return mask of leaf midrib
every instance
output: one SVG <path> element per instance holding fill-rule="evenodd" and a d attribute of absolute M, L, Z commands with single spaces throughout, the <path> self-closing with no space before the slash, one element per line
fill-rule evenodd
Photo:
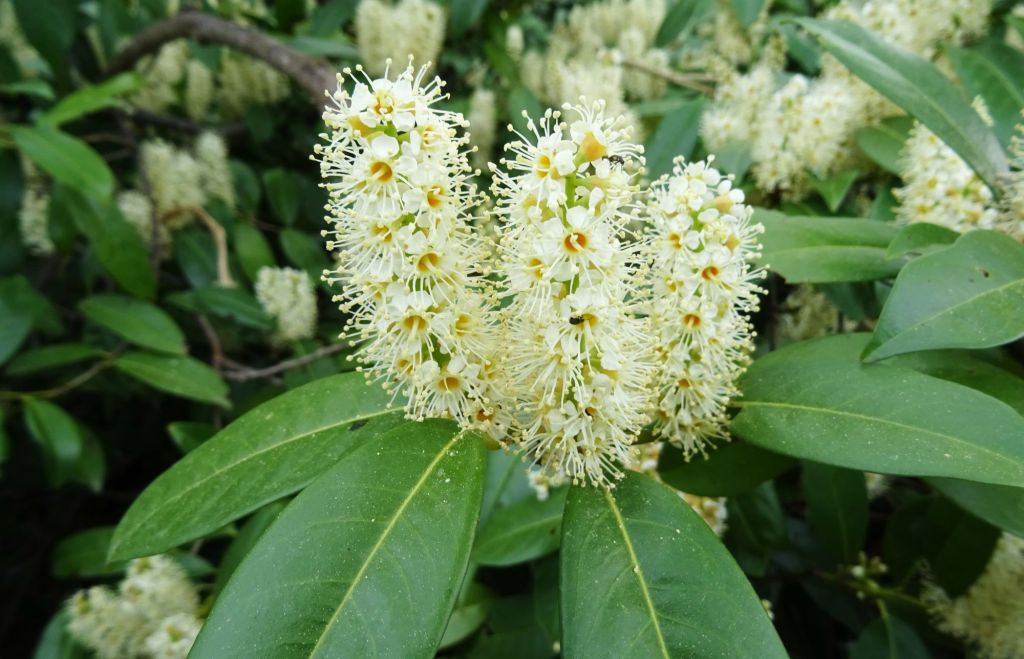
<path fill-rule="evenodd" d="M 241 459 L 231 463 L 209 474 L 178 493 L 163 500 L 164 506 L 154 507 L 152 512 L 141 519 L 134 527 L 139 528 L 160 512 L 198 488 L 210 480 L 243 464 L 261 455 L 312 435 L 331 430 L 337 427 L 390 414 L 398 414 L 402 411 L 398 409 L 388 409 L 367 415 L 351 417 L 294 436 L 254 452 L 249 453 Z M 112 546 L 112 550 L 123 544 L 123 541 Z M 116 553 L 111 550 L 111 556 Z"/>
<path fill-rule="evenodd" d="M 447 455 L 452 446 L 466 434 L 467 430 L 461 430 L 452 437 L 433 458 L 386 524 L 379 537 L 350 583 L 342 599 L 332 615 L 325 625 L 315 644 L 309 653 L 310 659 L 316 655 L 328 632 L 333 626 L 350 600 L 362 578 L 408 506 L 417 495 L 443 458 Z"/>
<path fill-rule="evenodd" d="M 620 511 L 609 489 L 604 489 L 603 494 L 614 517 L 617 526 L 621 534 L 632 565 L 631 571 L 635 576 L 641 591 L 644 601 L 649 613 L 662 656 L 666 659 L 671 659 L 661 628 L 660 621 L 649 592 L 644 575 Z"/>
<path fill-rule="evenodd" d="M 883 424 L 930 435 L 950 440 L 959 445 L 965 445 L 996 457 L 1002 462 L 1008 462 L 1019 469 L 1020 465 L 1014 460 L 1003 454 L 984 446 L 971 442 L 967 442 L 955 436 L 945 434 L 940 432 L 887 419 L 831 408 L 767 401 L 734 401 L 733 405 L 740 407 L 754 407 L 758 406 L 797 409 L 805 411 L 849 417 L 871 422 Z M 1008 485 L 1010 483 L 995 483 Z"/>

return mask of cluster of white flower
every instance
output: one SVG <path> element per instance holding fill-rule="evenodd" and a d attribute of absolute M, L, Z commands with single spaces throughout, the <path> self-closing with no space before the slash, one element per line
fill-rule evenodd
<path fill-rule="evenodd" d="M 725 497 L 714 497 L 695 495 L 672 488 L 708 525 L 717 536 L 721 537 L 726 531 L 728 514 Z M 664 442 L 651 442 L 640 447 L 638 458 L 629 468 L 645 474 L 661 482 L 658 467 L 661 454 L 664 448 Z"/>
<path fill-rule="evenodd" d="M 1024 655 L 1024 598 L 1020 597 L 1024 589 L 1024 540 L 1005 532 L 1000 539 L 983 573 L 963 595 L 953 599 L 936 584 L 927 582 L 922 592 L 922 597 L 938 629 L 966 641 L 977 649 L 979 657 L 986 659 L 1018 659 Z"/>
<path fill-rule="evenodd" d="M 1012 158 L 1013 169 L 1007 182 L 1002 202 L 1002 226 L 1008 234 L 1024 242 L 1024 122 L 1016 126 L 1017 134 L 1013 137 L 1010 150 Z"/>
<path fill-rule="evenodd" d="M 313 283 L 305 272 L 291 268 L 263 267 L 258 271 L 255 286 L 255 294 L 264 311 L 275 320 L 277 328 L 275 340 L 282 343 L 292 342 L 312 337 L 316 328 L 317 314 L 316 295 Z"/>
<path fill-rule="evenodd" d="M 68 631 L 81 644 L 92 651 L 101 659 L 143 658 L 148 659 L 185 659 L 202 625 L 199 615 L 199 595 L 182 567 L 172 559 L 164 555 L 134 560 L 129 564 L 126 575 L 116 591 L 104 586 L 97 586 L 77 593 L 70 601 Z"/>
<path fill-rule="evenodd" d="M 25 182 L 18 217 L 18 224 L 22 242 L 30 254 L 41 256 L 53 254 L 56 249 L 49 232 L 49 213 L 50 195 L 43 179 L 30 159 L 22 156 L 21 161 L 23 176 Z"/>
<path fill-rule="evenodd" d="M 679 54 L 679 64 L 685 68 L 701 70 L 717 71 L 721 69 L 730 70 L 739 65 L 748 64 L 753 60 L 757 46 L 762 42 L 768 27 L 768 14 L 772 3 L 764 2 L 759 17 L 746 29 L 739 21 L 731 4 L 726 2 L 716 2 L 716 15 L 710 20 L 703 20 L 698 24 L 692 39 L 684 46 Z"/>
<path fill-rule="evenodd" d="M 784 300 L 776 317 L 775 336 L 777 342 L 781 345 L 834 334 L 838 327 L 839 314 L 837 309 L 824 294 L 808 284 L 800 284 Z"/>
<path fill-rule="evenodd" d="M 671 175 L 655 182 L 647 209 L 652 227 L 653 265 L 652 281 L 653 293 L 649 314 L 656 332 L 656 349 L 659 361 L 656 430 L 662 438 L 683 449 L 687 456 L 704 451 L 708 441 L 727 437 L 725 407 L 736 391 L 734 382 L 746 367 L 753 347 L 753 333 L 747 314 L 757 308 L 759 288 L 753 283 L 764 275 L 760 269 L 751 269 L 749 262 L 760 253 L 757 238 L 764 228 L 752 222 L 753 209 L 744 203 L 744 194 L 707 162 L 682 163 L 681 159 L 676 162 Z"/>
<path fill-rule="evenodd" d="M 572 123 L 561 122 L 561 113 L 548 110 L 538 124 L 528 119 L 527 129 L 532 135 L 505 145 L 512 157 L 501 160 L 507 171 L 492 167 L 498 211 L 505 222 L 501 248 L 506 294 L 512 298 L 505 311 L 509 344 L 518 348 L 506 357 L 506 373 L 519 408 L 517 442 L 542 469 L 582 483 L 605 484 L 622 475 L 620 466 L 633 460 L 633 440 L 647 419 L 652 371 L 649 324 L 634 316 L 642 282 L 639 268 L 644 244 L 625 230 L 635 213 L 636 186 L 630 173 L 643 164 L 641 147 L 631 142 L 618 117 L 606 118 L 602 102 L 588 106 L 566 106 L 574 115 Z"/>
<path fill-rule="evenodd" d="M 497 116 L 496 97 L 493 91 L 483 87 L 477 87 L 470 98 L 467 119 L 472 128 L 471 133 L 471 144 L 475 148 L 470 158 L 474 168 L 484 169 L 489 161 L 495 144 L 497 125 Z"/>
<path fill-rule="evenodd" d="M 555 473 L 539 468 L 530 466 L 526 471 L 529 484 L 539 501 L 544 501 L 549 498 L 551 490 L 566 485 L 569 481 L 563 474 Z"/>
<path fill-rule="evenodd" d="M 430 65 L 436 63 L 444 41 L 446 16 L 442 7 L 431 0 L 400 0 L 394 4 L 378 0 L 361 0 L 356 12 L 355 27 L 360 56 L 366 70 L 373 76 L 379 76 L 385 73 L 387 61 L 404 62 L 411 57 L 415 61 Z"/>
<path fill-rule="evenodd" d="M 287 76 L 264 62 L 230 50 L 226 50 L 222 53 L 220 67 L 217 76 L 217 100 L 223 114 L 230 118 L 240 118 L 251 112 L 253 107 L 274 105 L 288 97 L 290 93 L 290 82 Z"/>
<path fill-rule="evenodd" d="M 496 407 L 501 398 L 494 395 L 493 354 L 497 351 L 495 302 L 483 265 L 488 250 L 470 226 L 472 209 L 480 204 L 480 194 L 470 180 L 473 173 L 467 161 L 467 136 L 457 133 L 467 125 L 462 115 L 433 107 L 444 95 L 440 78 L 425 83 L 426 68 L 417 71 L 410 65 L 393 80 L 386 76 L 376 79 L 346 71 L 356 84 L 351 94 L 344 89 L 342 78 L 323 117 L 332 134 L 322 136 L 328 143 L 314 148 L 329 197 L 327 209 L 335 229 L 326 232 L 329 250 L 336 251 L 338 270 L 324 273 L 328 281 L 342 281 L 341 310 L 351 312 L 350 337 L 369 342 L 361 356 L 370 378 L 384 380 L 386 386 L 406 396 L 411 417 L 450 416 L 465 424 L 473 424 L 497 437 L 504 435 L 507 413 Z"/>

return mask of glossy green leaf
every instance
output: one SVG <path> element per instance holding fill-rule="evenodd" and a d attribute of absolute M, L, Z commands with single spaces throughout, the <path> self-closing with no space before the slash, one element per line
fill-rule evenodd
<path fill-rule="evenodd" d="M 277 264 L 269 244 L 259 229 L 249 224 L 238 224 L 234 230 L 234 249 L 243 271 L 250 281 L 255 281 L 260 269 L 264 267 L 272 267 Z"/>
<path fill-rule="evenodd" d="M 998 189 L 999 181 L 1009 171 L 1007 158 L 995 135 L 956 87 L 929 61 L 892 45 L 862 27 L 845 21 L 797 19 L 798 23 L 818 37 L 825 48 L 853 73 L 921 122 L 966 161 L 991 188 Z"/>
<path fill-rule="evenodd" d="M 107 558 L 110 541 L 114 531 L 114 527 L 95 527 L 75 534 L 61 541 L 54 550 L 52 572 L 55 577 L 80 579 L 110 576 L 121 573 L 126 565 L 123 561 L 109 562 Z"/>
<path fill-rule="evenodd" d="M 230 405 L 227 397 L 228 389 L 218 373 L 204 363 L 190 357 L 141 352 L 127 352 L 114 361 L 115 368 L 156 389 L 175 395 L 205 403 L 211 403 L 226 407 Z"/>
<path fill-rule="evenodd" d="M 863 473 L 814 462 L 804 462 L 802 471 L 805 497 L 808 507 L 808 519 L 823 547 L 838 564 L 855 564 L 859 550 L 863 548 L 868 526 L 868 497 Z"/>
<path fill-rule="evenodd" d="M 704 102 L 701 98 L 688 102 L 669 114 L 662 118 L 655 130 L 646 141 L 644 155 L 649 176 L 653 179 L 670 172 L 675 158 L 680 156 L 689 157 L 696 143 L 700 126 L 700 118 L 704 108 Z"/>
<path fill-rule="evenodd" d="M 91 296 L 79 302 L 79 308 L 86 318 L 102 326 L 136 345 L 160 352 L 182 355 L 186 352 L 184 335 L 173 319 L 159 307 L 149 303 L 118 295 L 105 294 Z"/>
<path fill-rule="evenodd" d="M 249 518 L 226 550 L 217 571 L 217 577 L 213 587 L 213 592 L 218 595 L 227 583 L 234 572 L 270 526 L 274 523 L 286 506 L 286 501 L 275 501 L 263 507 Z"/>
<path fill-rule="evenodd" d="M 793 344 L 756 360 L 738 384 L 744 396 L 734 403 L 742 410 L 733 420 L 732 431 L 742 439 L 775 452 L 842 467 L 891 474 L 951 477 L 1020 487 L 1024 485 L 1024 419 L 1006 404 L 972 389 L 918 373 L 909 368 L 883 364 L 863 365 L 858 356 L 869 337 L 864 334 L 847 334 Z"/>
<path fill-rule="evenodd" d="M 137 90 L 143 83 L 142 78 L 135 71 L 120 74 L 101 83 L 84 87 L 66 96 L 40 117 L 39 123 L 56 127 L 90 113 L 116 105 L 119 97 Z"/>
<path fill-rule="evenodd" d="M 97 259 L 103 267 L 124 290 L 138 297 L 148 299 L 154 296 L 156 286 L 155 278 L 147 250 L 135 230 L 125 221 L 116 205 L 108 201 L 100 202 L 93 200 L 71 188 L 60 186 L 52 196 L 51 204 L 65 204 L 77 227 L 88 239 Z"/>
<path fill-rule="evenodd" d="M 266 195 L 272 210 L 279 221 L 286 225 L 293 225 L 297 217 L 300 200 L 300 190 L 296 175 L 288 170 L 277 168 L 263 172 L 263 183 L 266 191 Z"/>
<path fill-rule="evenodd" d="M 1015 126 L 1021 122 L 1021 111 L 1024 106 L 1024 86 L 1021 82 L 1018 68 L 1016 72 L 1016 80 L 1010 72 L 1004 70 L 985 53 L 970 49 L 948 47 L 942 51 L 952 64 L 961 83 L 965 88 L 971 98 L 981 97 L 994 123 L 993 129 L 1003 145 L 1008 146 L 1015 133 Z"/>
<path fill-rule="evenodd" d="M 1024 376 L 1015 374 L 1002 365 L 988 360 L 985 353 L 973 351 L 963 351 L 946 350 L 912 353 L 898 356 L 888 363 L 911 368 L 925 374 L 960 384 L 982 392 L 1005 403 L 1024 417 Z"/>
<path fill-rule="evenodd" d="M 478 527 L 482 526 L 497 509 L 510 505 L 536 495 L 529 483 L 526 464 L 521 457 L 509 451 L 489 451 L 487 457 L 488 463 L 483 500 Z"/>
<path fill-rule="evenodd" d="M 494 599 L 493 593 L 487 588 L 475 581 L 469 580 L 471 574 L 467 574 L 467 581 L 459 595 L 454 609 L 447 623 L 444 634 L 437 649 L 443 649 L 459 643 L 467 638 L 482 625 L 490 610 Z"/>
<path fill-rule="evenodd" d="M 758 209 L 754 218 L 765 226 L 765 231 L 761 238 L 763 249 L 760 261 L 792 283 L 816 283 L 869 281 L 893 276 L 899 271 L 903 261 L 886 257 L 886 249 L 898 230 L 890 223 L 865 219 L 810 217 L 789 217 L 775 212 Z"/>
<path fill-rule="evenodd" d="M 74 466 L 83 454 L 83 441 L 82 434 L 75 419 L 54 403 L 36 398 L 29 398 L 24 401 L 24 418 L 26 427 L 32 437 L 42 448 L 46 470 L 51 484 L 60 485 L 70 480 Z"/>
<path fill-rule="evenodd" d="M 666 445 L 659 460 L 658 473 L 663 481 L 674 488 L 691 494 L 703 496 L 733 496 L 752 489 L 763 482 L 773 478 L 795 464 L 792 458 L 767 451 L 746 442 L 735 440 L 718 446 L 704 458 L 684 459 L 681 451 Z"/>
<path fill-rule="evenodd" d="M 129 558 L 157 553 L 212 532 L 242 516 L 307 486 L 314 478 L 365 441 L 402 423 L 403 411 L 388 406 L 391 396 L 378 387 L 367 385 L 362 375 L 354 372 L 321 379 L 277 397 L 243 415 L 171 467 L 144 490 L 120 522 L 111 547 L 112 558 Z"/>
<path fill-rule="evenodd" d="M 110 199 L 114 186 L 113 175 L 104 160 L 86 143 L 54 128 L 43 126 L 12 126 L 8 129 L 18 148 L 33 162 L 59 182 L 76 190 L 88 197 L 98 200 Z"/>
<path fill-rule="evenodd" d="M 902 175 L 902 152 L 910 131 L 913 126 L 914 120 L 907 116 L 899 116 L 886 119 L 880 123 L 864 127 L 858 130 L 855 135 L 855 140 L 859 150 L 881 167 L 897 176 Z"/>
<path fill-rule="evenodd" d="M 660 26 L 655 39 L 655 46 L 660 47 L 667 46 L 678 39 L 684 41 L 701 21 L 716 8 L 715 0 L 676 0 L 667 12 Z"/>
<path fill-rule="evenodd" d="M 895 616 L 889 615 L 877 618 L 865 627 L 850 650 L 850 659 L 930 659 L 932 655 L 912 627 Z"/>
<path fill-rule="evenodd" d="M 482 565 L 503 566 L 526 562 L 544 556 L 558 549 L 561 538 L 560 532 L 567 488 L 560 488 L 551 492 L 546 500 L 540 501 L 536 497 L 528 498 L 497 510 L 481 528 L 473 549 L 472 560 Z"/>
<path fill-rule="evenodd" d="M 910 253 L 925 254 L 945 247 L 956 241 L 960 234 L 943 226 L 923 222 L 910 224 L 901 228 L 890 244 L 886 253 L 888 257 L 895 258 Z"/>
<path fill-rule="evenodd" d="M 1024 335 L 1024 245 L 1001 233 L 990 231 L 972 231 L 959 238 L 951 247 L 921 257 L 908 264 L 899 275 L 882 311 L 873 336 L 865 351 L 865 360 L 874 361 L 902 353 L 943 348 L 986 348 L 1010 342 Z"/>
<path fill-rule="evenodd" d="M 675 492 L 645 476 L 631 472 L 612 490 L 572 487 L 567 500 L 563 530 L 561 574 L 562 648 L 565 657 L 691 657 L 755 657 L 759 659 L 787 656 L 757 596 L 721 542 L 702 519 L 687 506 Z"/>
<path fill-rule="evenodd" d="M 67 343 L 47 346 L 21 352 L 9 363 L 4 372 L 7 376 L 22 376 L 31 375 L 46 370 L 69 365 L 95 358 L 103 354 L 97 347 L 79 343 Z"/>
<path fill-rule="evenodd" d="M 1024 488 L 978 483 L 964 480 L 947 478 L 928 478 L 928 482 L 963 509 L 993 525 L 1010 532 L 1020 537 L 1024 537 Z"/>
<path fill-rule="evenodd" d="M 193 659 L 239 657 L 432 657 L 444 631 L 466 569 L 483 488 L 485 464 L 483 440 L 473 432 L 461 431 L 449 420 L 406 423 L 349 454 L 296 497 L 243 561 L 216 603 L 190 655 Z"/>

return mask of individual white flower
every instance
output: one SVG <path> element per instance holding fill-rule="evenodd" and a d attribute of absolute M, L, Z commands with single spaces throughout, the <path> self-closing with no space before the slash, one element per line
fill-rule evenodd
<path fill-rule="evenodd" d="M 749 266 L 760 250 L 756 237 L 764 228 L 752 222 L 753 209 L 744 203 L 744 194 L 706 161 L 685 164 L 678 158 L 671 174 L 655 182 L 646 208 L 650 217 L 653 263 L 650 275 L 651 297 L 649 313 L 656 340 L 659 359 L 657 410 L 655 416 L 658 436 L 682 448 L 687 456 L 704 451 L 711 440 L 727 438 L 725 407 L 736 392 L 735 381 L 746 368 L 753 345 L 753 333 L 747 314 L 757 309 L 759 288 L 754 283 L 764 273 Z"/>
<path fill-rule="evenodd" d="M 870 472 L 865 472 L 865 483 L 868 496 L 871 500 L 875 499 L 881 496 L 888 490 L 891 483 L 891 477 L 886 475 Z"/>
<path fill-rule="evenodd" d="M 536 497 L 539 501 L 544 501 L 548 499 L 551 490 L 566 485 L 568 481 L 565 476 L 559 473 L 552 473 L 542 469 L 534 467 L 527 468 L 527 476 L 530 487 L 534 490 Z"/>
<path fill-rule="evenodd" d="M 394 77 L 368 78 L 358 66 L 351 94 L 340 84 L 323 116 L 330 133 L 322 136 L 327 143 L 314 148 L 329 199 L 328 249 L 337 255 L 338 270 L 324 274 L 329 282 L 342 282 L 341 310 L 350 313 L 348 337 L 366 342 L 359 357 L 369 378 L 383 380 L 386 387 L 407 398 L 410 417 L 451 416 L 464 425 L 474 425 L 498 439 L 506 432 L 509 411 L 502 408 L 504 396 L 496 394 L 497 378 L 493 356 L 497 351 L 495 301 L 484 263 L 489 251 L 472 227 L 473 210 L 480 205 L 480 195 L 471 180 L 464 118 L 460 114 L 439 110 L 434 105 L 445 97 L 441 79 L 425 80 L 426 68 L 416 70 L 411 65 Z"/>
<path fill-rule="evenodd" d="M 641 243 L 625 232 L 633 216 L 636 187 L 630 174 L 642 166 L 642 148 L 632 143 L 619 118 L 608 118 L 601 103 L 569 108 L 574 120 L 563 124 L 560 112 L 547 111 L 539 124 L 527 120 L 529 134 L 505 146 L 510 155 L 501 161 L 507 172 L 492 166 L 499 213 L 505 223 L 501 245 L 502 271 L 511 301 L 504 311 L 509 343 L 517 347 L 505 359 L 511 389 L 519 404 L 515 441 L 549 477 L 563 477 L 578 483 L 610 486 L 633 456 L 633 440 L 646 419 L 644 414 L 649 398 L 648 382 L 652 369 L 647 321 L 633 315 L 638 286 L 637 265 Z"/>
<path fill-rule="evenodd" d="M 968 643 L 976 649 L 979 657 L 986 659 L 1018 659 L 1024 655 L 1024 598 L 1020 597 L 1024 589 L 1024 540 L 1004 532 L 983 572 L 966 592 L 958 597 L 952 598 L 938 585 L 927 581 L 922 592 L 922 598 L 938 629 Z"/>
<path fill-rule="evenodd" d="M 153 659 L 185 659 L 195 641 L 203 623 L 195 615 L 187 613 L 179 613 L 162 620 L 155 631 L 146 638 L 145 645 L 147 656 Z"/>
<path fill-rule="evenodd" d="M 394 5 L 379 0 L 361 0 L 356 11 L 355 30 L 362 64 L 371 75 L 380 76 L 385 73 L 387 60 L 399 63 L 406 62 L 411 57 L 418 63 L 429 66 L 436 63 L 444 41 L 446 17 L 443 8 L 431 0 L 399 0 Z"/>
<path fill-rule="evenodd" d="M 291 268 L 281 268 L 265 266 L 258 271 L 254 288 L 257 299 L 266 313 L 274 319 L 277 329 L 274 338 L 280 342 L 292 342 L 312 337 L 315 333 L 317 318 L 316 293 L 311 280 L 305 272 Z"/>
<path fill-rule="evenodd" d="M 467 119 L 471 127 L 471 143 L 475 150 L 471 156 L 471 162 L 474 167 L 480 169 L 485 169 L 493 151 L 497 126 L 496 94 L 491 90 L 481 87 L 476 89 L 470 97 L 469 108 Z"/>
<path fill-rule="evenodd" d="M 201 183 L 206 197 L 212 199 L 220 199 L 230 209 L 235 208 L 236 198 L 233 180 L 228 160 L 227 146 L 223 138 L 218 134 L 208 131 L 200 134 L 195 142 L 194 151 Z"/>

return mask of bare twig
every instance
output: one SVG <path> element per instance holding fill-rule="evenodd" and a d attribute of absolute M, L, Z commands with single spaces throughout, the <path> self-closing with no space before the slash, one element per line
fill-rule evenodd
<path fill-rule="evenodd" d="M 245 125 L 240 122 L 221 125 L 206 125 L 180 117 L 148 111 L 132 107 L 130 110 L 117 110 L 121 112 L 126 112 L 133 121 L 168 129 L 191 135 L 195 135 L 205 131 L 211 131 L 219 134 L 226 138 L 230 138 L 242 134 L 246 131 Z"/>
<path fill-rule="evenodd" d="M 268 367 L 257 369 L 235 363 L 241 368 L 223 373 L 225 378 L 236 381 L 244 381 L 272 377 L 284 371 L 304 366 L 352 347 L 349 343 L 336 343 L 322 347 L 309 354 L 283 361 Z"/>
<path fill-rule="evenodd" d="M 710 96 L 714 91 L 713 83 L 715 78 L 707 74 L 701 73 L 685 74 L 652 66 L 645 63 L 633 60 L 625 59 L 621 61 L 621 66 L 639 71 L 651 76 L 660 78 L 674 85 L 694 90 L 702 94 Z"/>
<path fill-rule="evenodd" d="M 110 76 L 132 69 L 137 61 L 155 52 L 165 44 L 180 38 L 190 38 L 202 42 L 222 44 L 261 60 L 288 76 L 304 89 L 318 108 L 323 109 L 326 103 L 325 91 L 335 88 L 336 82 L 335 74 L 331 65 L 321 60 L 310 57 L 256 30 L 230 22 L 206 13 L 186 10 L 141 32 L 122 50 L 111 61 L 108 72 Z"/>
<path fill-rule="evenodd" d="M 20 399 L 33 398 L 52 399 L 57 398 L 83 385 L 108 368 L 112 367 L 117 358 L 126 349 L 126 344 L 121 344 L 102 359 L 94 363 L 90 368 L 60 384 L 51 388 L 40 390 L 23 392 L 15 391 L 0 391 L 0 399 Z"/>
<path fill-rule="evenodd" d="M 226 232 L 221 224 L 209 214 L 206 210 L 199 206 L 181 206 L 173 209 L 164 214 L 158 221 L 163 222 L 180 215 L 194 214 L 206 227 L 210 232 L 214 240 L 217 254 L 218 285 L 227 288 L 234 288 L 236 283 L 230 273 Z"/>
<path fill-rule="evenodd" d="M 197 314 L 197 321 L 211 347 L 211 362 L 214 369 L 220 371 L 225 362 L 225 357 L 223 353 L 219 336 L 207 318 L 204 314 Z"/>

